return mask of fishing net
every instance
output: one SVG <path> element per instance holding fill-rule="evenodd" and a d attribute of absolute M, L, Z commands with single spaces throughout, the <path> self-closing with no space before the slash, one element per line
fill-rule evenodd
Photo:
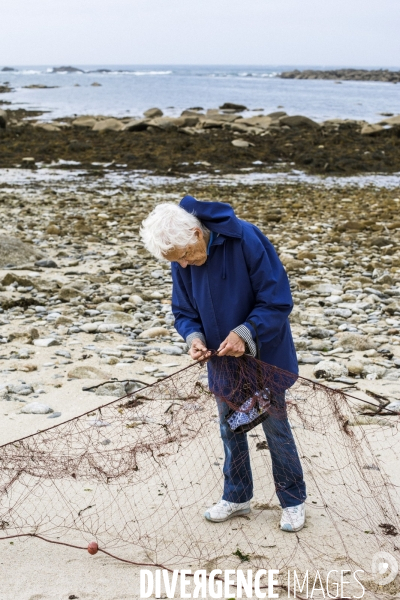
<path fill-rule="evenodd" d="M 399 489 L 396 483 L 399 441 L 399 416 L 352 397 L 342 392 L 280 370 L 248 357 L 236 358 L 212 356 L 209 360 L 198 362 L 156 383 L 134 390 L 126 396 L 59 425 L 0 447 L 0 539 L 31 536 L 55 543 L 86 549 L 95 540 L 100 551 L 132 564 L 170 569 L 278 569 L 283 573 L 295 568 L 299 574 L 314 568 L 325 574 L 333 569 L 364 569 L 367 584 L 371 571 L 371 561 L 376 552 L 387 552 L 399 560 Z M 288 419 L 298 450 L 307 487 L 306 527 L 297 533 L 282 532 L 279 527 L 280 510 L 273 478 L 270 451 L 261 424 L 247 434 L 254 486 L 251 514 L 220 523 L 210 523 L 203 518 L 204 511 L 222 497 L 224 460 L 215 395 L 230 407 L 237 408 L 261 390 L 267 394 L 275 418 Z M 381 598 L 379 588 L 371 583 L 370 592 Z M 276 402 L 286 388 L 286 403 Z"/>

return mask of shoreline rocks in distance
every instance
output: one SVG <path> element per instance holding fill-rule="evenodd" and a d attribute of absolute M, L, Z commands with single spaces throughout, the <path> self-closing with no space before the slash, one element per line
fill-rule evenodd
<path fill-rule="evenodd" d="M 400 71 L 391 71 L 386 69 L 373 70 L 344 68 L 346 69 L 320 70 L 309 69 L 301 71 L 296 69 L 292 71 L 281 72 L 277 77 L 284 79 L 314 79 L 346 81 L 375 81 L 396 83 L 400 83 Z"/>

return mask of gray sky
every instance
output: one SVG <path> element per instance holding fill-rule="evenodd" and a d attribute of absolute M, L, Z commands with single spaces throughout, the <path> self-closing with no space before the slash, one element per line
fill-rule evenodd
<path fill-rule="evenodd" d="M 287 64 L 312 65 L 385 66 L 400 67 L 400 0 L 2 0 L 0 7 L 1 28 L 0 39 L 0 60 L 2 65 L 47 64 Z"/>

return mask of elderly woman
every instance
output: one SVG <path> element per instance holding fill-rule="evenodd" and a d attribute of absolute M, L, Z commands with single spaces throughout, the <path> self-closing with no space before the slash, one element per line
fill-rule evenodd
<path fill-rule="evenodd" d="M 298 366 L 288 318 L 293 305 L 287 276 L 272 245 L 256 226 L 236 217 L 230 205 L 216 202 L 201 202 L 185 195 L 179 206 L 167 203 L 158 205 L 143 222 L 141 232 L 142 239 L 146 247 L 156 258 L 170 260 L 173 282 L 172 305 L 176 329 L 188 343 L 190 356 L 195 360 L 206 357 L 211 349 L 218 350 L 218 356 L 239 357 L 246 353 L 256 356 L 257 349 L 260 360 L 297 375 Z M 280 416 L 272 414 L 262 423 L 271 455 L 276 492 L 282 508 L 281 529 L 285 531 L 299 531 L 304 525 L 306 492 L 301 465 L 286 413 L 284 390 L 275 398 L 280 407 Z M 230 407 L 217 398 L 221 435 L 225 453 L 223 494 L 221 500 L 205 512 L 205 519 L 218 522 L 249 513 L 253 489 L 252 475 L 246 433 L 233 433 L 224 419 Z"/>

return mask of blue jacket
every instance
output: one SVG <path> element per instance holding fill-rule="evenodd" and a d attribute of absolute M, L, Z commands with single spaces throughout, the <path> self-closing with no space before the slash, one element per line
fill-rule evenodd
<path fill-rule="evenodd" d="M 237 218 L 230 204 L 215 202 L 201 202 L 190 196 L 185 196 L 179 205 L 195 216 L 211 231 L 216 233 L 209 249 L 209 255 L 204 265 L 182 267 L 177 263 L 172 263 L 171 268 L 173 281 L 172 306 L 177 331 L 185 338 L 193 332 L 203 332 L 209 349 L 217 349 L 232 329 L 243 323 L 248 328 L 256 342 L 256 331 L 249 321 L 256 325 L 259 341 L 260 357 L 262 361 L 293 373 L 298 374 L 298 365 L 288 318 L 293 306 L 289 283 L 286 273 L 271 243 L 255 225 Z"/>

